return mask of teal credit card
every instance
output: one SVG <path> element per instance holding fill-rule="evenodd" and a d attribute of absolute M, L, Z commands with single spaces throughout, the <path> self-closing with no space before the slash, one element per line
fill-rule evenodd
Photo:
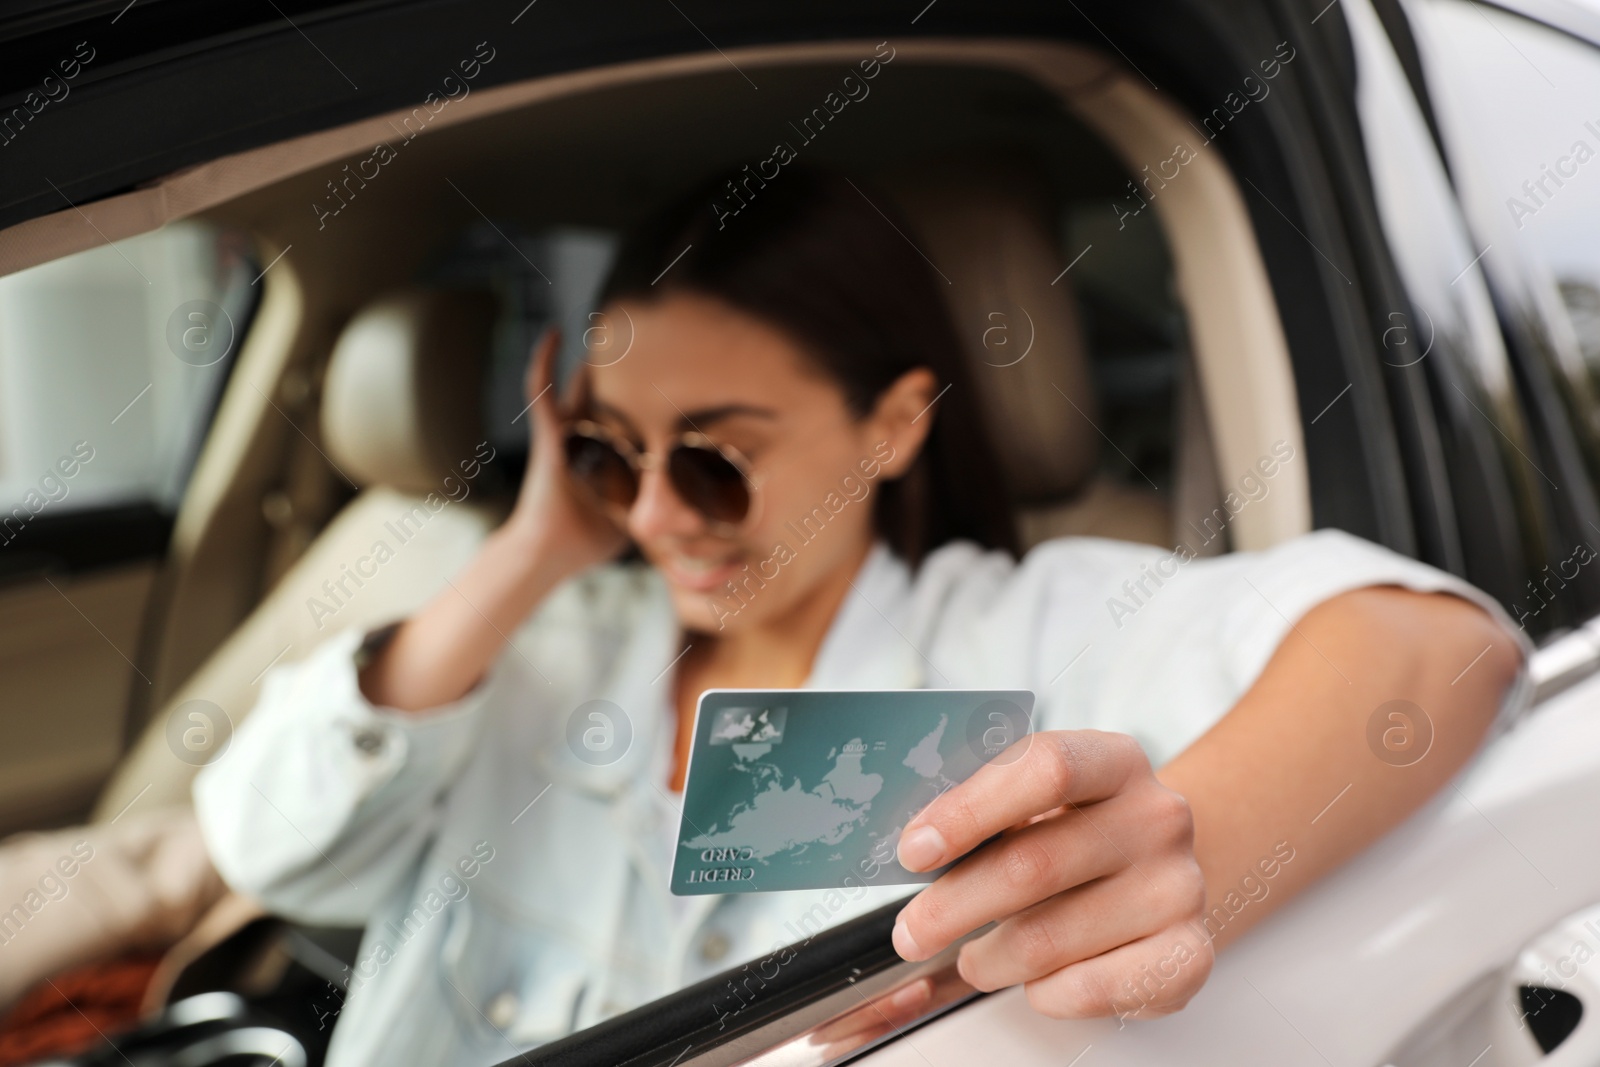
<path fill-rule="evenodd" d="M 961 690 L 839 691 L 809 690 L 707 690 L 699 701 L 671 883 L 674 895 L 693 895 L 835 888 L 931 882 L 939 872 L 910 873 L 894 858 L 901 830 L 928 803 L 990 762 L 1017 759 L 1032 728 L 1033 693 L 1021 690 Z"/>

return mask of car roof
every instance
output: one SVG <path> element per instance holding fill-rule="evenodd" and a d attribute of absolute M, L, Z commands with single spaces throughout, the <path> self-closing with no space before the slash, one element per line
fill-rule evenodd
<path fill-rule="evenodd" d="M 1227 0 L 1224 17 L 1220 0 L 1157 0 L 1137 7 L 1099 0 L 1070 5 L 1004 0 L 978 5 L 942 0 L 918 14 L 886 0 L 762 4 L 699 0 L 691 5 L 623 0 L 600 25 L 584 6 L 496 0 L 420 0 L 408 3 L 326 3 L 279 0 L 266 5 L 213 4 L 205 0 L 107 0 L 91 3 L 27 0 L 0 11 L 0 125 L 29 101 L 37 114 L 18 116 L 25 129 L 0 132 L 0 228 L 126 190 L 159 177 L 227 155 L 416 104 L 483 41 L 498 54 L 475 88 L 639 59 L 794 41 L 910 39 L 917 36 L 1076 39 L 1138 65 L 1156 63 L 1169 72 L 1161 86 L 1181 93 L 1184 80 L 1203 81 L 1208 66 L 1219 85 L 1234 81 L 1278 40 L 1270 5 L 1260 0 Z M 1216 39 L 1213 49 L 1194 46 L 1204 36 Z"/>

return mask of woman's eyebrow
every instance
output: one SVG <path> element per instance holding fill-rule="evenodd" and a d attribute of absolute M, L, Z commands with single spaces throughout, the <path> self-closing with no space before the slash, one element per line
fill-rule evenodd
<path fill-rule="evenodd" d="M 723 419 L 738 416 L 751 416 L 760 418 L 773 419 L 778 418 L 778 412 L 773 409 L 752 405 L 735 403 L 701 409 L 681 414 L 680 427 L 686 429 L 702 428 Z"/>
<path fill-rule="evenodd" d="M 589 403 L 591 414 L 597 417 L 609 418 L 619 424 L 628 433 L 637 437 L 637 431 L 630 419 L 619 409 L 607 404 L 597 398 L 591 397 Z"/>

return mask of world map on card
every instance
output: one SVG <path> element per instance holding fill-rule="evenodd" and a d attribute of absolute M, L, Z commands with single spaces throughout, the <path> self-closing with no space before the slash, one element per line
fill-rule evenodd
<path fill-rule="evenodd" d="M 672 880 L 673 893 L 686 894 L 834 888 L 928 882 L 939 872 L 911 873 L 894 859 L 899 834 L 909 819 L 935 798 L 1029 734 L 1032 694 L 1024 691 L 921 690 L 888 692 L 786 690 L 778 691 L 710 691 L 701 700 Z"/>

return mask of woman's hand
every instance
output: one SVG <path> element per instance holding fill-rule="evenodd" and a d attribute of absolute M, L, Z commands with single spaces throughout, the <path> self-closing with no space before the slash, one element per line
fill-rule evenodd
<path fill-rule="evenodd" d="M 900 859 L 910 870 L 930 869 L 972 853 L 902 909 L 894 944 L 907 958 L 923 959 L 989 921 L 999 927 L 962 947 L 958 970 L 967 981 L 984 991 L 1022 981 L 1032 1005 L 1049 1016 L 1150 1017 L 1180 1009 L 1208 978 L 1215 951 L 1392 827 L 1440 789 L 1477 750 L 1522 662 L 1522 648 L 1502 624 L 1480 608 L 1454 595 L 1369 586 L 1328 599 L 1300 619 L 1242 699 L 1214 726 L 1161 769 L 1160 781 L 1131 737 L 1093 731 L 1045 732 L 1014 747 L 911 819 L 900 841 Z M 1433 742 L 1423 757 L 1399 767 L 1368 739 L 1372 715 L 1393 699 L 1409 702 L 1430 724 Z"/>
<path fill-rule="evenodd" d="M 604 514 L 590 492 L 573 480 L 566 465 L 564 434 L 587 384 L 581 368 L 572 399 L 565 407 L 558 401 L 554 384 L 555 356 L 560 344 L 560 332 L 553 328 L 546 331 L 532 353 L 525 379 L 525 391 L 530 404 L 530 458 L 517 501 L 505 528 L 525 538 L 532 549 L 549 557 L 563 573 L 572 574 L 616 556 L 626 543 L 626 533 Z"/>
<path fill-rule="evenodd" d="M 568 416 L 557 403 L 551 383 L 559 334 L 553 329 L 543 336 L 531 359 L 526 385 L 530 408 L 532 453 L 512 516 L 487 538 L 467 566 L 418 612 L 404 622 L 387 646 L 374 655 L 358 676 L 362 693 L 374 704 L 407 711 L 422 711 L 457 700 L 476 686 L 517 627 L 554 587 L 581 571 L 616 555 L 627 541 L 624 532 L 602 514 L 596 501 L 568 475 L 563 437 Z"/>
<path fill-rule="evenodd" d="M 986 992 L 1022 982 L 1033 1008 L 1055 1018 L 1110 1016 L 1146 1018 L 1179 1010 L 1209 976 L 1214 954 L 1200 921 L 1207 894 L 1193 850 L 1193 824 L 1187 800 L 1158 782 L 1140 745 L 1127 735 L 1083 730 L 1036 733 L 930 804 L 907 825 L 899 844 L 899 861 L 910 870 L 927 870 L 966 857 L 913 899 L 901 912 L 892 937 L 899 953 L 910 961 L 928 958 L 965 934 L 994 920 L 998 927 L 960 949 L 958 972 L 971 985 Z"/>

